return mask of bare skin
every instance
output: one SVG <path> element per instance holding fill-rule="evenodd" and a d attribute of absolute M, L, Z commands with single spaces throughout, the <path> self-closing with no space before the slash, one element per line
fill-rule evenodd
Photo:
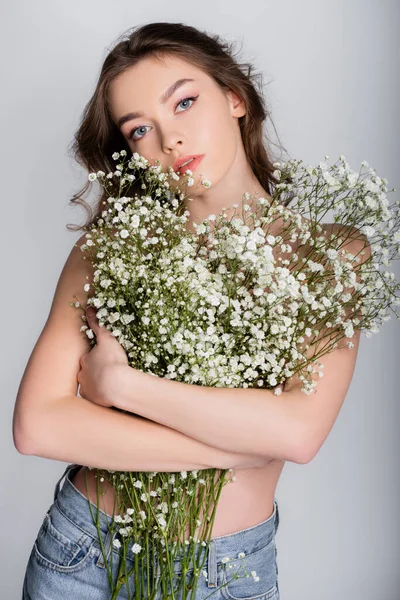
<path fill-rule="evenodd" d="M 227 484 L 223 487 L 217 507 L 212 533 L 213 537 L 225 535 L 253 526 L 267 519 L 273 512 L 273 504 L 276 486 L 286 461 L 272 459 L 266 461 L 263 467 L 246 468 L 236 469 L 236 480 Z M 93 472 L 83 467 L 72 477 L 72 483 L 85 497 L 89 497 L 95 506 L 97 502 L 97 482 Z M 100 504 L 100 508 L 109 515 L 113 515 L 114 497 L 114 490 L 110 482 L 104 481 L 103 486 L 105 493 Z M 89 496 L 86 491 L 86 478 L 85 471 L 87 471 Z"/>

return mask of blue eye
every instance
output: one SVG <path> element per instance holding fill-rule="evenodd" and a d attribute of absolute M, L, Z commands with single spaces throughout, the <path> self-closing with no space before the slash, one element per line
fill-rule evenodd
<path fill-rule="evenodd" d="M 141 140 L 143 136 L 136 138 L 134 136 L 137 131 L 141 129 L 145 129 L 149 126 L 139 126 L 131 131 L 131 132 L 128 139 L 136 141 Z M 189 100 L 193 103 L 197 100 L 198 96 L 194 97 L 188 97 L 184 98 L 178 102 L 175 106 L 175 110 L 180 104 Z M 193 105 L 191 105 L 187 108 L 189 108 Z"/>
<path fill-rule="evenodd" d="M 189 97 L 185 98 L 179 101 L 175 107 L 175 110 L 179 104 L 183 104 L 182 103 L 187 101 L 188 100 L 193 101 L 191 102 L 195 102 L 197 99 L 197 97 Z"/>
<path fill-rule="evenodd" d="M 135 138 L 133 137 L 136 131 L 138 131 L 138 130 L 146 128 L 146 126 L 140 126 L 140 127 L 133 129 L 129 137 L 129 139 L 133 140 L 137 140 L 139 138 Z M 141 139 L 140 137 L 139 139 Z"/>

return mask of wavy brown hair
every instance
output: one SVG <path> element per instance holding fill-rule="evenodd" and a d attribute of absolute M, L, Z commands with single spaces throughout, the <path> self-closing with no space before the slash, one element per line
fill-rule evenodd
<path fill-rule="evenodd" d="M 193 64 L 204 71 L 218 83 L 224 91 L 232 90 L 244 100 L 246 107 L 246 114 L 238 119 L 244 147 L 249 163 L 258 180 L 267 193 L 271 194 L 273 187 L 277 182 L 273 174 L 275 159 L 270 158 L 268 137 L 263 127 L 265 121 L 271 118 L 265 102 L 262 85 L 262 73 L 254 72 L 254 67 L 249 63 L 236 60 L 235 44 L 182 23 L 157 22 L 130 29 L 121 36 L 104 61 L 93 95 L 84 109 L 80 123 L 70 147 L 74 159 L 90 173 L 100 171 L 109 172 L 115 170 L 115 164 L 112 158 L 113 153 L 125 149 L 130 157 L 132 153 L 124 137 L 111 118 L 109 108 L 109 88 L 114 79 L 128 68 L 136 64 L 144 57 L 153 56 L 161 58 L 166 55 L 175 55 Z M 67 224 L 67 230 L 79 231 L 91 226 L 99 217 L 107 194 L 102 187 L 94 209 L 82 197 L 93 185 L 88 179 L 85 186 L 71 198 L 70 204 L 83 206 L 87 213 L 86 222 L 82 225 Z M 135 190 L 133 185 L 125 195 L 133 194 Z"/>

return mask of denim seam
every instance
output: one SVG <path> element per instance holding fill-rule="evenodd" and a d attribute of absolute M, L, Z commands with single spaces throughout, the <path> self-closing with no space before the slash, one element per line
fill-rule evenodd
<path fill-rule="evenodd" d="M 36 561 L 44 568 L 61 573 L 66 574 L 77 572 L 84 569 L 88 567 L 89 563 L 89 559 L 93 557 L 92 548 L 90 548 L 86 555 L 82 558 L 80 562 L 75 565 L 69 566 L 58 565 L 45 557 L 41 554 L 35 540 L 34 547 L 34 553 Z"/>
<path fill-rule="evenodd" d="M 272 588 L 263 594 L 258 595 L 244 598 L 246 600 L 269 600 L 274 597 L 278 590 L 277 585 L 278 584 L 274 584 Z M 225 585 L 221 589 L 222 596 L 228 600 L 243 600 L 241 599 L 230 595 L 226 585 Z M 223 580 L 223 584 L 229 583 L 226 578 L 224 573 Z"/>
<path fill-rule="evenodd" d="M 251 551 L 246 554 L 246 558 L 249 557 L 253 557 L 256 553 L 260 552 L 269 546 L 273 543 L 277 544 L 276 543 L 276 540 L 274 535 L 269 542 L 263 546 L 254 550 Z M 224 563 L 222 563 L 222 559 L 216 563 L 218 567 L 219 566 L 224 564 L 228 564 L 234 562 L 238 560 L 238 557 L 230 559 Z"/>
<path fill-rule="evenodd" d="M 73 526 L 77 528 L 81 531 L 83 535 L 87 535 L 95 541 L 99 539 L 97 535 L 96 537 L 89 532 L 74 521 L 67 515 L 65 513 L 60 506 L 57 499 L 56 499 L 55 503 L 57 507 L 57 508 L 60 512 Z"/>

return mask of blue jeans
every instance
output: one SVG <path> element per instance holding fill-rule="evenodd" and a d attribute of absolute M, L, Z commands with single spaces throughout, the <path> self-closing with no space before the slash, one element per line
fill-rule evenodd
<path fill-rule="evenodd" d="M 55 486 L 54 501 L 46 513 L 29 557 L 24 580 L 22 600 L 110 600 L 111 592 L 97 531 L 90 512 L 88 499 L 71 483 L 71 474 L 79 470 L 80 465 L 70 463 Z M 210 542 L 203 569 L 207 571 L 207 579 L 200 574 L 195 600 L 203 600 L 212 594 L 213 600 L 279 600 L 277 554 L 275 537 L 279 524 L 279 512 L 277 502 L 275 498 L 273 514 L 266 520 L 256 525 L 231 534 L 212 538 Z M 117 575 L 120 549 L 114 547 L 107 524 L 112 517 L 100 510 L 99 515 L 103 542 L 107 559 L 113 552 L 113 582 Z M 241 568 L 239 579 L 232 579 L 232 575 L 242 563 L 250 576 L 243 579 L 244 572 Z M 124 584 L 117 597 L 123 599 L 129 598 Z M 180 560 L 176 557 L 173 567 L 176 574 L 180 573 Z M 134 597 L 134 577 L 129 583 L 131 597 Z M 239 552 L 245 552 L 245 563 L 237 559 Z M 249 574 L 254 570 L 259 578 L 258 582 Z M 133 560 L 127 557 L 128 567 L 134 567 Z M 226 564 L 221 560 L 228 556 L 232 561 Z M 163 600 L 159 590 L 156 600 Z M 95 515 L 97 511 L 96 505 L 91 503 Z M 227 582 L 219 591 L 214 590 Z M 234 568 L 228 568 L 234 562 Z"/>

